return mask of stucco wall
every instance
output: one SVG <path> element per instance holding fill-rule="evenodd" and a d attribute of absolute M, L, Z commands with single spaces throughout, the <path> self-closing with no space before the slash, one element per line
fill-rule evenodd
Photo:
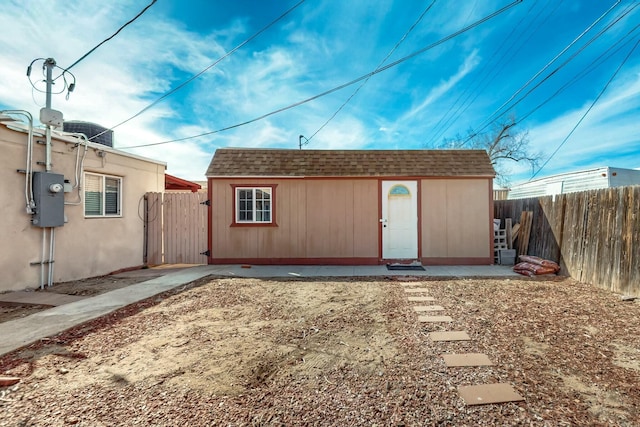
<path fill-rule="evenodd" d="M 381 237 L 379 201 L 380 179 L 216 179 L 209 180 L 212 201 L 211 244 L 211 263 L 252 262 L 328 262 L 379 263 Z M 421 258 L 424 263 L 490 264 L 493 260 L 490 212 L 491 179 L 422 179 L 421 184 L 420 228 Z M 252 186 L 277 184 L 275 195 L 276 226 L 233 226 L 233 184 Z"/>
<path fill-rule="evenodd" d="M 143 264 L 143 221 L 139 218 L 140 198 L 148 191 L 163 191 L 165 164 L 121 154 L 109 149 L 98 146 L 88 149 L 83 170 L 122 177 L 122 218 L 85 218 L 83 205 L 66 205 L 64 210 L 67 221 L 64 226 L 55 228 L 54 283 L 106 274 L 118 270 Z M 43 229 L 30 224 L 31 216 L 26 213 L 25 188 L 25 174 L 15 171 L 26 168 L 27 134 L 9 129 L 0 125 L 0 149 L 3 154 L 0 158 L 0 177 L 2 184 L 0 195 L 0 266 L 3 273 L 0 277 L 0 292 L 40 286 L 40 265 L 30 265 L 42 261 L 42 243 Z M 54 137 L 52 147 L 52 172 L 61 174 L 73 184 L 75 180 L 76 153 L 83 147 Z M 44 145 L 34 144 L 33 171 L 44 171 L 45 167 L 36 163 L 45 161 Z M 65 203 L 78 201 L 78 192 L 65 193 Z M 105 156 L 98 156 L 98 151 L 103 151 Z M 46 249 L 48 259 L 48 239 Z"/>

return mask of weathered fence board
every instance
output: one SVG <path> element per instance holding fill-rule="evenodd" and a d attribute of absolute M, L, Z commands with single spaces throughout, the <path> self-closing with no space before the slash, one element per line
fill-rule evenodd
<path fill-rule="evenodd" d="M 528 254 L 556 261 L 561 265 L 563 272 L 580 281 L 589 283 L 624 294 L 640 295 L 640 186 L 631 186 L 590 191 L 537 198 L 494 201 L 495 217 L 504 220 L 509 217 L 518 222 L 522 211 L 532 211 L 534 215 Z"/>
<path fill-rule="evenodd" d="M 162 193 L 150 192 L 145 195 L 144 211 L 143 216 L 146 231 L 145 250 L 145 263 L 148 265 L 155 265 L 162 264 L 163 255 L 162 242 Z"/>
<path fill-rule="evenodd" d="M 206 256 L 200 253 L 207 250 L 207 206 L 200 204 L 206 200 L 207 195 L 201 192 L 193 193 L 147 193 L 147 215 L 150 219 L 147 223 L 147 264 L 153 265 L 165 263 L 170 264 L 203 264 L 207 262 Z M 159 218 L 152 222 L 150 218 Z"/>

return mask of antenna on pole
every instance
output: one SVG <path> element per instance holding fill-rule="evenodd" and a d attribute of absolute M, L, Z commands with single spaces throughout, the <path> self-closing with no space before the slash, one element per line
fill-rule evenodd
<path fill-rule="evenodd" d="M 302 149 L 303 145 L 307 145 L 309 143 L 309 139 L 305 137 L 303 136 L 305 135 L 299 135 L 299 149 Z M 304 138 L 305 142 L 303 143 L 302 139 L 303 140 Z"/>

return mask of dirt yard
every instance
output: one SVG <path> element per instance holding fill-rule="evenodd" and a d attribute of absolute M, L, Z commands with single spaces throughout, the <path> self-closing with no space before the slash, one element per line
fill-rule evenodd
<path fill-rule="evenodd" d="M 0 358 L 0 373 L 21 377 L 19 385 L 0 388 L 0 426 L 108 426 L 119 425 L 188 426 L 333 425 L 347 426 L 480 425 L 640 425 L 640 303 L 621 301 L 620 296 L 572 281 L 484 280 L 414 281 L 321 279 L 280 281 L 237 279 L 206 279 L 178 291 L 166 293 Z M 465 407 L 456 386 L 508 382 L 527 400 L 517 403 Z M 420 324 L 404 289 L 421 284 L 454 321 L 449 324 Z M 496 366 L 469 368 L 446 368 L 440 353 L 485 352 Z M 439 330 L 467 330 L 472 341 L 451 343 L 431 342 L 427 333 Z"/>

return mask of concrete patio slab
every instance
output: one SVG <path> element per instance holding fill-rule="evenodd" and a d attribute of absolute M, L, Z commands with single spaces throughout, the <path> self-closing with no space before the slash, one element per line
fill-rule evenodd
<path fill-rule="evenodd" d="M 310 266 L 250 265 L 248 269 L 238 265 L 209 265 L 210 274 L 229 276 L 263 278 L 302 277 L 396 277 L 394 276 L 457 278 L 491 278 L 514 277 L 522 278 L 522 276 L 512 271 L 512 267 L 499 265 L 469 266 L 425 266 L 426 271 L 388 271 L 384 265 L 364 266 Z"/>

